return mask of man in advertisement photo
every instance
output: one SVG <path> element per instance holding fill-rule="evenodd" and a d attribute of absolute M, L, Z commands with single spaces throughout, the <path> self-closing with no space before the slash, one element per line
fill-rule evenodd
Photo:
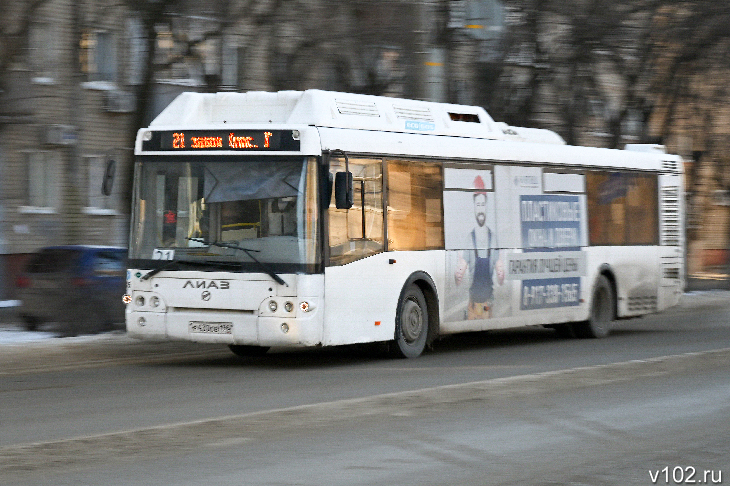
<path fill-rule="evenodd" d="M 487 223 L 487 201 L 488 197 L 482 177 L 478 175 L 474 181 L 473 206 L 476 225 L 470 232 L 471 250 L 465 250 L 460 254 L 454 276 L 457 286 L 462 282 L 467 271 L 471 271 L 471 285 L 469 289 L 469 304 L 466 313 L 466 319 L 486 319 L 494 316 L 494 284 L 503 285 L 504 279 L 504 269 L 499 252 L 496 248 L 496 237 Z"/>

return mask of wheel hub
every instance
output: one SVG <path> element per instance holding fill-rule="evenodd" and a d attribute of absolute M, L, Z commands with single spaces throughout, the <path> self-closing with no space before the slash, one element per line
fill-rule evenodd
<path fill-rule="evenodd" d="M 423 329 L 424 323 L 422 310 L 418 304 L 414 301 L 410 299 L 405 303 L 402 322 L 402 332 L 405 340 L 410 343 L 416 341 L 421 334 Z"/>

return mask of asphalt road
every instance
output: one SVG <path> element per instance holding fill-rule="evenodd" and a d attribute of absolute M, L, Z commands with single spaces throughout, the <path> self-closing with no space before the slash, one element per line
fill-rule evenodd
<path fill-rule="evenodd" d="M 335 349 L 270 355 L 242 361 L 223 349 L 174 344 L 138 344 L 118 335 L 89 342 L 16 346 L 0 349 L 0 466 L 10 484 L 368 484 L 428 484 L 668 484 L 650 482 L 649 469 L 687 467 L 729 474 L 726 418 L 729 404 L 730 292 L 688 294 L 681 306 L 661 315 L 621 322 L 606 340 L 562 340 L 544 328 L 450 336 L 418 360 L 398 361 L 384 359 L 372 350 Z M 535 382 L 544 384 L 527 394 L 494 392 L 495 383 L 514 391 L 530 389 Z M 671 354 L 690 357 L 666 361 Z"/>
<path fill-rule="evenodd" d="M 97 460 L 22 473 L 11 471 L 5 478 L 7 485 L 122 485 L 126 486 L 201 485 L 421 485 L 580 485 L 603 486 L 667 484 L 725 484 L 730 473 L 730 423 L 727 419 L 730 408 L 730 367 L 725 366 L 694 373 L 645 378 L 614 384 L 486 400 L 468 400 L 426 408 L 396 408 L 388 413 L 264 430 L 255 429 L 222 440 L 196 440 L 196 446 L 172 454 L 149 452 L 101 462 Z"/>

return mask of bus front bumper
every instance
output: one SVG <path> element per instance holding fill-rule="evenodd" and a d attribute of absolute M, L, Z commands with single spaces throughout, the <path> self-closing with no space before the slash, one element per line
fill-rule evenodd
<path fill-rule="evenodd" d="M 170 339 L 206 343 L 294 347 L 319 345 L 322 340 L 322 322 L 320 318 L 321 312 L 316 312 L 288 317 L 270 316 L 258 316 L 252 313 L 236 311 L 217 311 L 213 313 L 204 311 L 187 311 L 149 312 L 132 311 L 128 309 L 126 316 L 127 333 L 132 337 L 143 339 L 160 340 Z"/>

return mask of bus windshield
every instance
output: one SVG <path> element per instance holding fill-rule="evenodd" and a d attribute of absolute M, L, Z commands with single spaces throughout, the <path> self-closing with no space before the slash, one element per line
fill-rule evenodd
<path fill-rule="evenodd" d="M 194 262 L 197 267 L 203 264 L 246 271 L 261 271 L 261 264 L 280 272 L 308 271 L 320 261 L 318 228 L 316 158 L 216 160 L 168 161 L 145 159 L 139 162 L 130 255 L 133 260 L 166 260 Z"/>

